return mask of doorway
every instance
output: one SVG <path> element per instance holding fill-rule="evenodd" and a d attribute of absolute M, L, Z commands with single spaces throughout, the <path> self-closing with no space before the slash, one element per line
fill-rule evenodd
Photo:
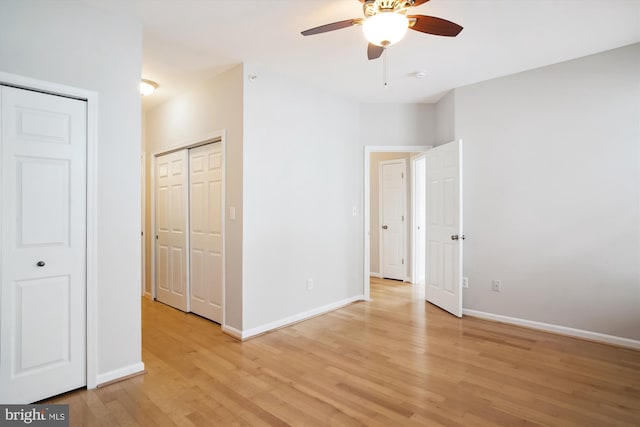
<path fill-rule="evenodd" d="M 432 147 L 429 146 L 366 146 L 364 152 L 364 257 L 363 288 L 364 300 L 370 300 L 370 276 L 375 276 L 380 274 L 380 269 L 374 270 L 371 263 L 380 257 L 375 255 L 379 252 L 378 228 L 379 230 L 383 224 L 379 223 L 378 214 L 379 208 L 372 206 L 372 188 L 375 190 L 377 186 L 374 181 L 377 179 L 375 171 L 379 169 L 372 161 L 372 156 L 379 155 L 378 158 L 383 158 L 390 153 L 401 153 L 400 157 L 408 161 L 411 155 L 424 153 Z M 408 265 L 407 260 L 413 257 L 405 257 L 405 280 L 411 281 L 410 273 L 412 270 L 410 265 Z M 413 216 L 411 209 L 407 207 L 405 215 Z M 411 224 L 411 218 L 407 218 L 405 225 Z M 406 241 L 405 246 L 407 252 L 411 250 Z M 406 182 L 411 182 L 407 178 Z M 412 233 L 407 233 L 410 237 Z"/>
<path fill-rule="evenodd" d="M 462 317 L 462 244 L 465 238 L 462 229 L 462 140 L 440 145 L 436 148 L 426 147 L 365 147 L 364 170 L 364 194 L 365 202 L 364 227 L 364 259 L 363 292 L 365 301 L 370 299 L 371 253 L 371 242 L 375 226 L 371 220 L 371 187 L 372 153 L 403 152 L 424 154 L 425 196 L 425 282 L 426 300 L 459 317 Z"/>

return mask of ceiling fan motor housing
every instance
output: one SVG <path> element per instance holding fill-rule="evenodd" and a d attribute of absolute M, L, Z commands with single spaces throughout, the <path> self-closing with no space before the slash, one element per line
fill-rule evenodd
<path fill-rule="evenodd" d="M 405 14 L 407 8 L 413 6 L 414 0 L 365 0 L 363 7 L 363 11 L 366 18 L 373 16 L 381 12 L 393 12 Z"/>

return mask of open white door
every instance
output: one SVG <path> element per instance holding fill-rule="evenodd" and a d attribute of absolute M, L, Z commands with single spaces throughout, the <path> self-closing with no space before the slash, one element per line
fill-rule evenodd
<path fill-rule="evenodd" d="M 145 297 L 146 289 L 146 266 L 145 259 L 146 255 L 145 244 L 145 237 L 144 232 L 146 220 L 146 197 L 145 184 L 146 180 L 145 173 L 146 169 L 145 154 L 141 153 L 141 175 L 140 173 L 141 180 L 141 296 Z"/>
<path fill-rule="evenodd" d="M 405 223 L 406 189 L 406 163 L 404 159 L 380 162 L 380 236 L 381 248 L 380 267 L 382 277 L 401 280 L 406 279 L 405 252 L 405 241 L 406 227 Z"/>
<path fill-rule="evenodd" d="M 413 177 L 413 249 L 413 282 L 417 284 L 424 284 L 425 280 L 426 244 L 426 193 L 425 189 L 426 181 L 426 158 L 424 154 L 418 157 L 413 159 L 413 165 L 412 169 Z"/>
<path fill-rule="evenodd" d="M 182 150 L 160 156 L 156 160 L 156 273 L 156 297 L 160 301 L 183 311 L 189 311 L 188 302 L 188 203 L 188 174 L 187 151 Z"/>
<path fill-rule="evenodd" d="M 194 148 L 189 150 L 190 172 L 190 291 L 191 311 L 216 322 L 222 323 L 223 290 L 222 222 L 223 212 L 222 204 L 223 174 L 223 160 L 221 143 L 213 143 Z"/>
<path fill-rule="evenodd" d="M 0 402 L 4 404 L 21 404 L 30 403 L 86 385 L 86 186 L 87 104 L 83 101 L 0 85 L 1 211 L 0 363 Z"/>
<path fill-rule="evenodd" d="M 461 170 L 462 148 L 461 140 L 439 146 L 427 152 L 427 160 L 426 171 L 427 182 L 426 281 L 426 300 L 459 317 L 462 317 L 462 286 L 461 282 L 462 256 L 462 210 Z"/>

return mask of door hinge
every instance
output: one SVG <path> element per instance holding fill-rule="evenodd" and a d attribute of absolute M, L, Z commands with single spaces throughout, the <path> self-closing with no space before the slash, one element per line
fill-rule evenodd
<path fill-rule="evenodd" d="M 404 179 L 404 172 L 401 173 L 401 178 Z"/>
<path fill-rule="evenodd" d="M 404 265 L 404 258 L 402 258 L 402 265 Z"/>
<path fill-rule="evenodd" d="M 402 215 L 402 222 L 404 222 L 404 215 Z"/>

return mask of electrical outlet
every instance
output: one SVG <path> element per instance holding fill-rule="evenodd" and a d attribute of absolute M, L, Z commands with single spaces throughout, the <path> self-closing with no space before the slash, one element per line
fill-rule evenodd
<path fill-rule="evenodd" d="M 464 288 L 468 288 L 469 286 L 469 282 L 468 277 L 463 277 L 462 280 L 462 287 Z"/>
<path fill-rule="evenodd" d="M 501 292 L 501 285 L 502 285 L 500 280 L 493 280 L 492 283 L 492 290 L 495 292 Z"/>
<path fill-rule="evenodd" d="M 314 285 L 313 280 L 312 278 L 308 278 L 306 282 L 306 286 L 307 290 L 312 290 Z"/>

